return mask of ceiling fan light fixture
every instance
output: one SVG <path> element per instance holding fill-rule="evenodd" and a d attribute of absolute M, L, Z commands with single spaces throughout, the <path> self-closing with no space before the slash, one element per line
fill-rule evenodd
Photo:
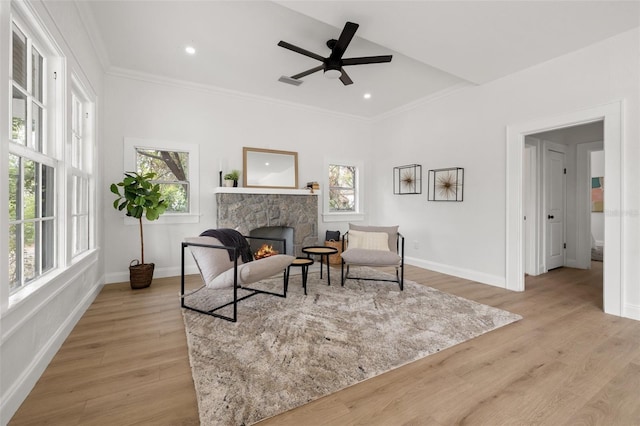
<path fill-rule="evenodd" d="M 324 71 L 324 77 L 328 79 L 335 79 L 340 78 L 342 74 L 340 70 L 334 69 L 329 69 Z"/>

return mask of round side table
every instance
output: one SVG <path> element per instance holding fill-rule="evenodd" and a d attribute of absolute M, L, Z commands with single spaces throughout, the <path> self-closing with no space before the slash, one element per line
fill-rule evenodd
<path fill-rule="evenodd" d="M 330 275 L 329 256 L 338 252 L 337 248 L 326 246 L 308 246 L 302 248 L 302 252 L 306 254 L 309 259 L 312 255 L 316 255 L 320 256 L 320 277 L 322 280 L 323 270 L 323 264 L 326 260 L 327 270 L 327 275 L 328 285 L 330 285 Z"/>
<path fill-rule="evenodd" d="M 305 296 L 307 293 L 307 283 L 308 267 L 314 263 L 313 259 L 302 257 L 297 257 L 287 268 L 287 277 L 286 281 L 288 286 L 290 270 L 291 266 L 300 267 L 302 272 L 302 282 Z M 286 295 L 286 288 L 285 293 Z"/>

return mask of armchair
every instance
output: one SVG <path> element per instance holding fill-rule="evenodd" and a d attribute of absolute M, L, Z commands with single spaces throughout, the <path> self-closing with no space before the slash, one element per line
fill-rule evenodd
<path fill-rule="evenodd" d="M 280 254 L 252 261 L 247 256 L 245 248 L 238 245 L 223 244 L 217 237 L 202 236 L 187 238 L 181 244 L 182 249 L 181 270 L 181 307 L 198 312 L 233 322 L 237 322 L 237 302 L 258 294 L 267 294 L 282 297 L 286 297 L 288 282 L 287 268 L 296 257 Z M 203 288 L 214 289 L 233 289 L 232 300 L 227 303 L 207 309 L 187 305 L 185 301 L 185 250 L 188 246 L 195 260 L 204 284 L 198 291 Z M 279 293 L 253 288 L 247 286 L 275 275 L 279 272 L 283 272 L 283 292 Z M 251 238 L 274 241 L 274 238 L 246 237 L 238 233 L 234 235 L 236 242 Z M 219 310 L 233 304 L 233 312 L 231 316 L 218 313 Z M 238 296 L 238 290 L 244 290 L 249 292 L 242 296 Z"/>
<path fill-rule="evenodd" d="M 385 227 L 377 226 L 359 226 L 350 224 L 350 229 L 342 238 L 341 270 L 342 276 L 342 287 L 348 278 L 365 280 L 397 282 L 402 292 L 404 283 L 404 237 L 398 231 L 398 226 Z M 387 267 L 395 267 L 396 279 L 378 278 L 370 278 L 350 276 L 350 266 Z"/>

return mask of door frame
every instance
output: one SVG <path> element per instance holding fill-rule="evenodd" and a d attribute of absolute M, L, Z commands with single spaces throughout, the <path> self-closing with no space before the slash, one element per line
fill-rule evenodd
<path fill-rule="evenodd" d="M 621 100 L 612 103 L 558 116 L 547 117 L 507 126 L 506 168 L 506 255 L 505 288 L 516 291 L 525 291 L 523 255 L 524 234 L 523 207 L 523 156 L 525 136 L 546 131 L 604 120 L 605 175 L 609 184 L 604 194 L 606 210 L 619 213 L 605 215 L 605 239 L 607 247 L 604 254 L 603 312 L 620 316 L 622 312 L 622 246 L 623 240 L 621 212 L 622 207 L 622 114 L 623 104 Z"/>
<path fill-rule="evenodd" d="M 577 145 L 577 241 L 576 260 L 578 268 L 590 269 L 591 255 L 591 184 L 591 164 L 590 153 L 604 150 L 602 141 L 583 143 Z"/>
<path fill-rule="evenodd" d="M 523 236 L 526 247 L 523 251 L 524 261 L 523 259 L 525 273 L 532 276 L 541 274 L 540 264 L 539 243 L 540 239 L 538 222 L 539 198 L 538 190 L 539 186 L 538 177 L 538 156 L 539 140 L 536 139 L 536 144 L 525 144 L 524 153 L 524 167 L 523 172 L 529 175 L 524 177 L 524 192 L 523 205 L 524 210 L 523 214 L 525 230 Z"/>

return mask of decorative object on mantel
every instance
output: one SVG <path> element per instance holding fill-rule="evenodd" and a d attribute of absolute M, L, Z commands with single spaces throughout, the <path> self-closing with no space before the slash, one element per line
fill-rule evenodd
<path fill-rule="evenodd" d="M 238 181 L 240 172 L 239 171 L 234 169 L 231 172 L 224 175 L 224 183 L 226 187 L 237 187 L 238 185 Z"/>
<path fill-rule="evenodd" d="M 311 194 L 312 193 L 316 190 L 319 190 L 320 188 L 320 187 L 319 183 L 315 181 L 310 181 L 312 182 L 307 182 L 306 188 L 311 190 Z"/>
<path fill-rule="evenodd" d="M 429 170 L 428 180 L 428 201 L 463 201 L 464 169 L 459 167 L 450 167 L 452 168 L 437 169 Z"/>
<path fill-rule="evenodd" d="M 130 285 L 132 289 L 139 289 L 149 287 L 153 279 L 154 263 L 145 264 L 144 253 L 144 243 L 142 218 L 144 214 L 149 221 L 157 220 L 168 208 L 168 203 L 162 199 L 158 183 L 153 185 L 152 180 L 156 175 L 152 173 L 142 175 L 136 172 L 125 172 L 125 178 L 121 182 L 111 184 L 110 191 L 118 197 L 113 203 L 113 207 L 120 211 L 126 209 L 126 215 L 138 219 L 139 225 L 141 256 L 140 262 L 136 259 L 131 262 L 129 267 L 130 273 Z M 123 193 L 121 194 L 118 187 L 122 187 Z"/>
<path fill-rule="evenodd" d="M 405 194 L 422 194 L 422 169 L 420 164 L 411 164 L 402 166 L 394 167 L 394 194 L 404 195 Z"/>

